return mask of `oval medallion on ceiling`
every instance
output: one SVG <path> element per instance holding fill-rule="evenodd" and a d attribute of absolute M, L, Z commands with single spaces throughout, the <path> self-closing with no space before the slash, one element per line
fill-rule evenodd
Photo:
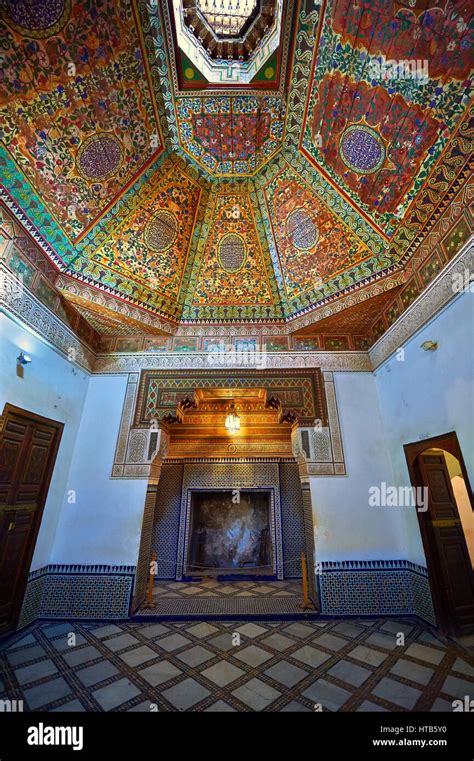
<path fill-rule="evenodd" d="M 7 0 L 2 5 L 8 24 L 26 37 L 39 38 L 46 38 L 58 33 L 66 23 L 70 15 L 71 5 L 71 0 Z"/>
<path fill-rule="evenodd" d="M 341 158 L 348 168 L 360 174 L 370 174 L 378 171 L 385 161 L 386 155 L 385 146 L 379 134 L 374 130 L 364 125 L 351 125 L 344 130 L 340 139 L 339 147 L 339 151 Z"/>
<path fill-rule="evenodd" d="M 313 248 L 318 241 L 319 236 L 319 232 L 312 216 L 307 209 L 300 207 L 292 211 L 288 216 L 286 220 L 286 231 L 289 238 L 297 250 L 307 251 Z"/>
<path fill-rule="evenodd" d="M 242 237 L 235 233 L 226 233 L 221 237 L 218 247 L 218 255 L 219 261 L 223 269 L 230 273 L 235 273 L 239 271 L 245 263 L 246 257 L 246 246 Z"/>
<path fill-rule="evenodd" d="M 79 173 L 86 179 L 90 181 L 97 181 L 105 179 L 115 173 L 121 164 L 123 159 L 123 153 L 120 141 L 112 133 L 96 133 L 85 140 L 80 147 L 77 156 L 76 163 Z"/>
<path fill-rule="evenodd" d="M 164 209 L 160 209 L 147 224 L 144 231 L 144 238 L 146 246 L 154 252 L 161 253 L 165 251 L 171 247 L 175 241 L 178 230 L 178 223 L 175 215 Z"/>

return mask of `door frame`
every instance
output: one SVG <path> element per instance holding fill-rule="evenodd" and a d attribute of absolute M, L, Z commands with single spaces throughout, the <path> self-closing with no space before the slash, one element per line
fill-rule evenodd
<path fill-rule="evenodd" d="M 10 417 L 19 417 L 30 422 L 47 425 L 56 429 L 48 465 L 44 473 L 40 497 L 33 525 L 27 543 L 20 580 L 16 586 L 12 602 L 12 609 L 13 613 L 10 620 L 11 625 L 6 632 L 16 629 L 20 615 L 28 581 L 28 577 L 40 527 L 42 522 L 44 508 L 49 491 L 52 476 L 55 465 L 64 427 L 64 423 L 46 417 L 6 402 L 0 418 L 0 439 L 2 439 L 6 421 Z"/>
<path fill-rule="evenodd" d="M 455 430 L 447 433 L 404 445 L 405 456 L 412 486 L 419 487 L 426 485 L 421 480 L 417 464 L 419 455 L 428 449 L 433 448 L 443 449 L 457 458 L 460 464 L 472 510 L 474 511 L 473 495 L 459 442 Z M 448 616 L 445 601 L 444 589 L 438 582 L 439 573 L 433 555 L 434 550 L 426 521 L 422 520 L 424 516 L 417 511 L 417 517 L 424 551 L 427 564 L 428 576 L 433 602 L 436 618 L 439 626 L 444 632 L 452 633 L 453 626 Z"/>

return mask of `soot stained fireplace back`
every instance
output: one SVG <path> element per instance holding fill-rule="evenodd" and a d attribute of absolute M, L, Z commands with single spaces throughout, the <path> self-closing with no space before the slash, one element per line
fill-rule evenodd
<path fill-rule="evenodd" d="M 186 573 L 191 576 L 214 575 L 265 575 L 272 574 L 272 547 L 270 531 L 270 491 L 238 491 L 230 491 L 193 491 L 191 497 L 190 527 Z"/>

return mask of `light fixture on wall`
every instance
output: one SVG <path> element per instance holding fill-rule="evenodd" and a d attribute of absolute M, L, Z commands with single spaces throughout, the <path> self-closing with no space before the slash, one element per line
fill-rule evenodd
<path fill-rule="evenodd" d="M 237 433 L 240 429 L 240 417 L 238 416 L 233 400 L 230 404 L 228 413 L 225 419 L 225 426 L 228 432 L 232 434 Z"/>
<path fill-rule="evenodd" d="M 435 351 L 438 347 L 438 343 L 430 340 L 427 340 L 421 344 L 421 348 L 425 350 L 426 351 Z"/>
<path fill-rule="evenodd" d="M 17 358 L 17 364 L 20 365 L 24 366 L 32 362 L 31 356 L 21 351 L 18 357 Z"/>

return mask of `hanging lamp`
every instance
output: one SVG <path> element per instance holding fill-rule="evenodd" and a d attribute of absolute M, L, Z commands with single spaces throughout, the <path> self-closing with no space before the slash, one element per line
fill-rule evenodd
<path fill-rule="evenodd" d="M 237 412 L 233 401 L 232 401 L 227 415 L 225 419 L 225 426 L 228 432 L 232 434 L 237 433 L 240 429 L 240 418 Z"/>

